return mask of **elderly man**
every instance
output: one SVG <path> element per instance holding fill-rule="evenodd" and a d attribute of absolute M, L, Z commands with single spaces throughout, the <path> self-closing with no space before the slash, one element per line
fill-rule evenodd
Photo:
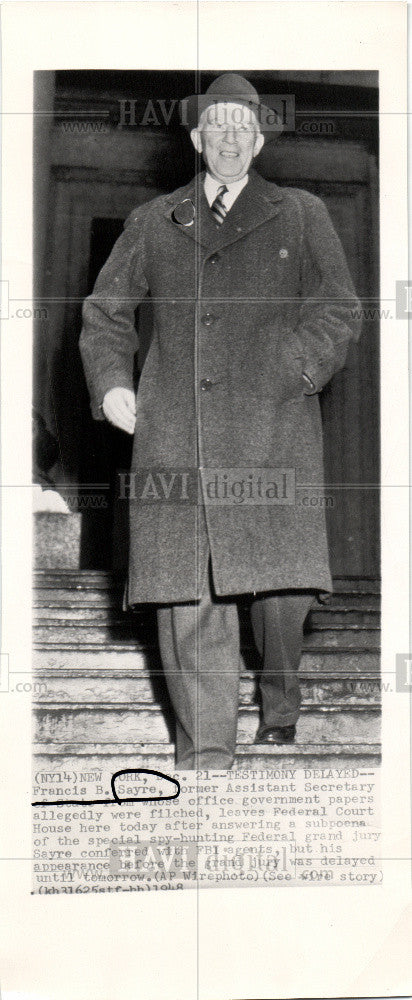
<path fill-rule="evenodd" d="M 158 607 L 159 643 L 164 671 L 176 717 L 176 765 L 181 768 L 231 768 L 235 757 L 240 665 L 237 595 L 250 595 L 252 626 L 261 661 L 262 718 L 255 743 L 293 743 L 300 706 L 298 672 L 304 621 L 315 593 L 331 589 L 323 505 L 300 503 L 299 484 L 312 484 L 318 497 L 322 491 L 322 433 L 318 393 L 344 363 L 349 339 L 359 336 L 355 295 L 341 246 L 322 201 L 307 192 L 266 183 L 251 167 L 276 116 L 261 104 L 254 88 L 243 77 L 230 73 L 219 77 L 203 96 L 190 97 L 182 106 L 195 147 L 207 166 L 188 186 L 140 206 L 132 212 L 85 305 L 80 346 L 95 418 L 106 419 L 134 437 L 130 490 L 130 555 L 126 603 L 154 602 Z M 133 359 L 136 348 L 134 310 L 149 292 L 154 306 L 153 334 L 136 395 L 133 389 Z"/>

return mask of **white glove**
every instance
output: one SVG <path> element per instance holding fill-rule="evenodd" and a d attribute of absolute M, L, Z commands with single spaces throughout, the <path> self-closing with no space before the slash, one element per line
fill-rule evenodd
<path fill-rule="evenodd" d="M 107 420 L 116 427 L 130 434 L 134 433 L 136 418 L 136 404 L 134 392 L 129 389 L 122 387 L 116 387 L 106 392 L 102 405 L 102 411 Z"/>

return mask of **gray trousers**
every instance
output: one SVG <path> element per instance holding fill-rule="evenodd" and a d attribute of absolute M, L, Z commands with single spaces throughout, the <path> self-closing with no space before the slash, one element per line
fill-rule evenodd
<path fill-rule="evenodd" d="M 176 717 L 176 766 L 181 769 L 230 769 L 235 757 L 240 674 L 239 620 L 236 600 L 215 596 L 210 570 L 200 601 L 158 607 L 157 614 L 160 651 L 167 684 Z M 260 682 L 264 724 L 283 726 L 297 722 L 301 698 L 297 674 L 302 648 L 303 624 L 313 600 L 313 594 L 303 591 L 283 592 L 256 595 L 251 606 L 251 618 L 255 641 L 262 660 L 262 670 Z"/>

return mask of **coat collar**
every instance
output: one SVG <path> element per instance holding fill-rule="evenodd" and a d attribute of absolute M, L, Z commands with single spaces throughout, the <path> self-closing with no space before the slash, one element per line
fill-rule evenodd
<path fill-rule="evenodd" d="M 243 188 L 222 225 L 217 226 L 211 213 L 204 191 L 203 184 L 205 173 L 199 173 L 190 184 L 167 197 L 165 216 L 175 228 L 179 229 L 183 234 L 204 246 L 216 250 L 235 242 L 278 214 L 283 195 L 280 188 L 275 184 L 266 182 L 256 171 L 250 170 L 248 184 Z M 192 226 L 183 226 L 173 221 L 173 212 L 184 199 L 191 199 L 195 208 L 195 220 Z"/>

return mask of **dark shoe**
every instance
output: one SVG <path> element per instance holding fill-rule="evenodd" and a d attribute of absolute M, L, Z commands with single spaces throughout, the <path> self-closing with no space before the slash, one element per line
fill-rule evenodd
<path fill-rule="evenodd" d="M 283 726 L 274 726 L 266 725 L 262 723 L 259 727 L 254 742 L 256 744 L 266 743 L 277 744 L 290 744 L 294 742 L 296 729 L 296 725 Z"/>

